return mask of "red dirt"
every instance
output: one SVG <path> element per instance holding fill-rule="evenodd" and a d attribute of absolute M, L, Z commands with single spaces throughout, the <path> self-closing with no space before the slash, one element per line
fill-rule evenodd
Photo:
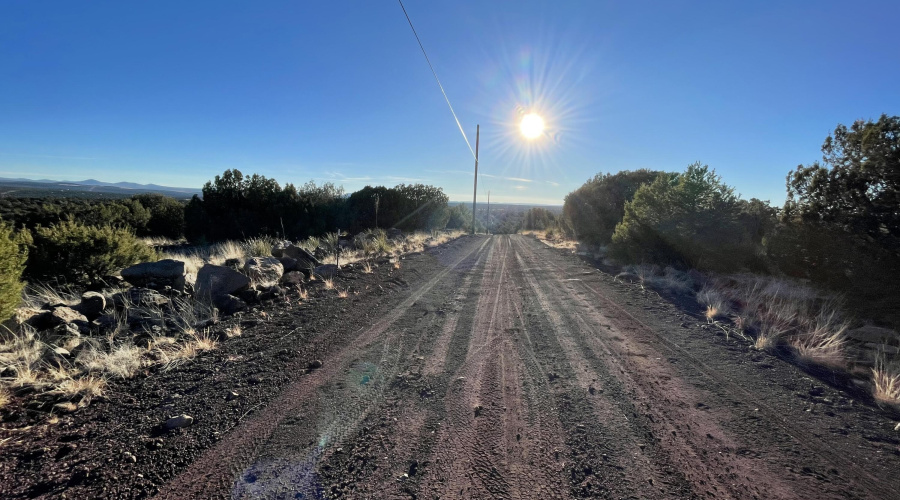
<path fill-rule="evenodd" d="M 177 370 L 121 383 L 107 400 L 50 426 L 22 410 L 5 410 L 0 449 L 0 496 L 7 498 L 50 497 L 91 498 L 317 498 L 897 498 L 900 447 L 890 415 L 814 379 L 788 363 L 704 328 L 696 319 L 654 293 L 621 282 L 577 259 L 523 236 L 468 237 L 404 260 L 400 270 L 382 268 L 374 275 L 347 273 L 340 284 L 361 291 L 351 302 L 319 290 L 313 304 L 267 307 L 268 317 L 215 352 Z M 188 412 L 198 420 L 188 428 L 161 434 L 156 426 L 166 415 Z M 227 403 L 222 394 L 235 388 L 244 397 Z M 304 373 L 313 359 L 323 360 L 322 368 Z M 121 460 L 124 450 L 136 456 L 136 464 Z M 251 374 L 263 382 L 246 384 Z"/>

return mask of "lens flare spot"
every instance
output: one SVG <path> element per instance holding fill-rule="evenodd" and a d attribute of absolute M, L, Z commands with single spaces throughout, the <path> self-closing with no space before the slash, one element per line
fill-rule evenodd
<path fill-rule="evenodd" d="M 523 116 L 520 125 L 520 131 L 525 138 L 531 140 L 538 138 L 543 134 L 545 126 L 543 118 L 534 113 L 530 113 Z"/>

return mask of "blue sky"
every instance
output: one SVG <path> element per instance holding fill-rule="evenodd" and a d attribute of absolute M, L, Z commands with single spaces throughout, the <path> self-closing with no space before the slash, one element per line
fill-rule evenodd
<path fill-rule="evenodd" d="M 196 187 L 228 168 L 265 175 L 281 182 L 332 181 L 351 189 L 416 181 L 441 186 L 453 200 L 471 199 L 473 159 L 442 97 L 397 2 L 388 0 L 327 1 L 101 2 L 2 0 L 0 7 L 0 176 L 76 180 L 88 178 Z M 900 52 L 896 43 L 900 1 L 663 2 L 405 0 L 405 4 L 473 146 L 476 123 L 481 125 L 479 197 L 491 189 L 493 201 L 555 203 L 596 173 L 641 168 L 680 170 L 696 160 L 708 163 L 744 196 L 783 202 L 785 174 L 798 164 L 819 160 L 821 143 L 836 124 L 900 113 Z M 547 134 L 529 142 L 516 132 L 520 114 L 533 111 L 545 116 Z"/>

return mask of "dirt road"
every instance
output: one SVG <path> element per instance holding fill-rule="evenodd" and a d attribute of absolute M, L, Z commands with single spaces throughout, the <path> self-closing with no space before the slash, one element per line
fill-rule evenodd
<path fill-rule="evenodd" d="M 656 296 L 620 285 L 580 261 L 520 235 L 470 238 L 439 258 L 440 270 L 409 289 L 408 296 L 324 359 L 324 367 L 289 384 L 283 394 L 253 418 L 242 423 L 160 491 L 159 498 L 580 498 L 891 498 L 899 490 L 897 445 L 884 415 L 855 403 L 783 362 L 717 337 Z"/>

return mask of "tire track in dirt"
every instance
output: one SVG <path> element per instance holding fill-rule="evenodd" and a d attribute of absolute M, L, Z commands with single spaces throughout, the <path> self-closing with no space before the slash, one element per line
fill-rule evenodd
<path fill-rule="evenodd" d="M 520 239 L 519 245 L 532 261 L 546 262 L 546 274 L 557 278 L 548 281 L 553 287 L 552 297 L 568 296 L 581 313 L 571 315 L 579 325 L 577 341 L 597 358 L 614 360 L 619 370 L 611 370 L 633 394 L 637 412 L 649 420 L 660 445 L 682 469 L 693 485 L 707 488 L 718 483 L 715 490 L 696 492 L 717 498 L 727 491 L 730 497 L 739 498 L 757 492 L 755 496 L 767 498 L 846 498 L 853 486 L 823 482 L 813 474 L 788 474 L 769 460 L 764 461 L 743 456 L 739 451 L 749 449 L 741 445 L 742 439 L 724 431 L 718 423 L 730 419 L 727 411 L 715 411 L 698 402 L 721 399 L 720 408 L 736 407 L 743 411 L 767 412 L 766 405 L 747 391 L 710 368 L 675 343 L 643 324 L 618 304 L 580 279 L 563 283 L 562 277 L 571 274 L 545 257 L 549 249 L 536 250 L 540 243 Z M 810 463 L 826 458 L 838 470 L 859 470 L 845 460 L 835 460 L 834 454 L 806 431 L 784 423 L 784 419 L 773 413 L 767 417 L 775 426 L 783 428 L 785 436 L 808 450 L 805 455 Z M 709 384 L 703 396 L 687 385 L 663 361 L 673 355 L 689 364 Z M 865 488 L 888 499 L 896 492 L 864 472 L 858 478 L 871 477 Z M 713 482 L 704 471 L 722 471 Z"/>
<path fill-rule="evenodd" d="M 552 446 L 557 450 L 564 446 L 560 438 L 549 434 L 547 428 L 525 418 L 529 414 L 535 415 L 550 410 L 538 406 L 525 385 L 538 386 L 531 378 L 515 346 L 514 334 L 522 329 L 521 319 L 516 315 L 513 303 L 517 295 L 510 278 L 510 246 L 508 237 L 493 237 L 471 333 L 465 356 L 445 397 L 445 421 L 432 454 L 433 465 L 422 482 L 425 496 L 431 495 L 446 498 L 560 498 L 564 491 L 560 466 L 550 459 Z"/>
<path fill-rule="evenodd" d="M 695 494 L 716 497 L 742 498 L 747 497 L 782 498 L 797 497 L 789 488 L 773 479 L 778 475 L 760 473 L 766 466 L 728 452 L 737 448 L 719 427 L 711 413 L 692 410 L 693 403 L 702 399 L 657 361 L 660 357 L 647 349 L 636 348 L 614 325 L 615 320 L 595 310 L 568 287 L 573 282 L 563 282 L 563 273 L 545 268 L 540 286 L 532 274 L 528 278 L 545 309 L 569 326 L 568 335 L 562 342 L 576 367 L 589 370 L 602 379 L 617 386 L 603 398 L 604 413 L 618 417 L 614 432 L 627 431 L 616 439 L 616 443 L 642 444 L 638 462 L 644 464 L 642 474 L 659 481 L 660 474 L 652 472 L 652 468 L 675 468 L 695 489 Z M 541 265 L 542 258 L 520 240 L 517 245 L 532 268 Z"/>
<path fill-rule="evenodd" d="M 446 312 L 447 318 L 440 335 L 437 340 L 432 353 L 427 359 L 423 373 L 425 375 L 436 375 L 443 371 L 446 366 L 446 359 L 452 337 L 454 332 L 459 324 L 460 314 L 463 310 L 460 301 L 464 300 L 470 293 L 475 273 L 467 273 L 459 290 L 458 294 L 453 297 L 452 301 L 449 305 L 449 311 Z M 484 260 L 486 253 L 480 253 L 478 259 L 472 268 L 478 269 Z"/>
<path fill-rule="evenodd" d="M 319 389 L 330 381 L 342 379 L 341 375 L 366 348 L 379 341 L 384 333 L 405 314 L 424 295 L 465 262 L 484 251 L 488 240 L 473 242 L 444 269 L 412 292 L 409 297 L 369 328 L 359 332 L 354 341 L 327 358 L 324 366 L 290 385 L 281 397 L 274 401 L 258 415 L 238 426 L 223 440 L 162 489 L 156 498 L 220 498 L 238 496 L 244 493 L 255 495 L 256 489 L 244 487 L 257 483 L 259 470 L 248 466 L 282 423 L 287 426 L 292 426 L 300 413 L 308 415 L 327 408 L 313 406 Z M 338 429 L 328 420 L 322 420 L 322 428 L 331 434 L 323 441 L 310 443 L 304 460 L 273 464 L 276 474 L 292 484 L 272 485 L 276 492 L 282 489 L 315 484 L 315 464 L 321 460 L 338 438 L 347 434 L 353 423 L 366 416 L 361 411 L 352 422 L 344 419 L 342 428 Z M 362 366 L 364 370 L 371 370 L 370 379 L 372 384 L 363 384 L 374 389 L 362 391 L 350 400 L 370 409 L 376 400 L 366 400 L 362 394 L 379 394 L 386 382 L 386 374 L 378 372 L 377 367 Z M 383 361 L 389 360 L 392 342 L 396 337 L 395 332 L 388 332 L 388 337 L 383 339 Z"/>
<path fill-rule="evenodd" d="M 687 485 L 683 476 L 674 474 L 668 461 L 662 461 L 652 446 L 648 447 L 644 443 L 650 442 L 647 429 L 639 426 L 633 417 L 634 411 L 616 404 L 613 399 L 625 397 L 622 388 L 610 374 L 591 365 L 575 344 L 572 333 L 577 326 L 572 325 L 572 319 L 565 311 L 569 308 L 558 300 L 560 296 L 552 293 L 556 300 L 551 300 L 540 284 L 535 272 L 540 264 L 518 241 L 514 244 L 517 259 L 523 270 L 523 278 L 535 300 L 535 304 L 550 323 L 550 328 L 543 330 L 545 336 L 552 336 L 552 340 L 564 354 L 564 358 L 555 360 L 557 371 L 553 375 L 561 378 L 566 387 L 559 390 L 561 397 L 568 397 L 570 406 L 590 404 L 594 419 L 569 425 L 575 429 L 590 428 L 577 435 L 570 431 L 571 439 L 588 440 L 594 450 L 603 450 L 604 464 L 610 462 L 613 467 L 606 467 L 607 474 L 599 479 L 606 489 L 622 495 L 635 494 L 644 497 L 652 497 L 656 492 L 653 484 L 671 486 L 670 494 L 683 494 Z M 596 457 L 586 456 L 574 457 L 573 470 L 597 467 Z M 581 496 L 583 484 L 573 485 L 575 496 Z M 542 272 L 543 281 L 557 279 L 551 274 Z"/>

